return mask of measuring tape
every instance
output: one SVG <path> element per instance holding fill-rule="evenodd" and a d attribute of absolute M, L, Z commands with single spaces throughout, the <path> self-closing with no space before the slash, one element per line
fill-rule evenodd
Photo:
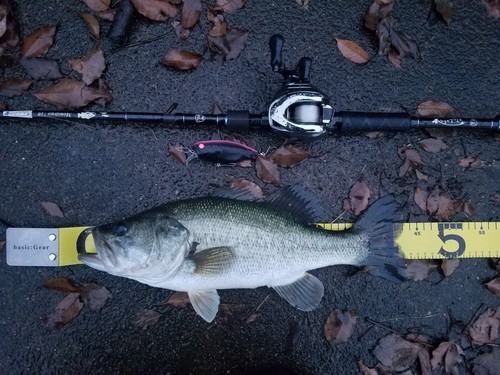
<path fill-rule="evenodd" d="M 403 258 L 408 259 L 437 259 L 460 258 L 487 258 L 500 257 L 500 222 L 457 222 L 435 223 L 424 222 L 420 223 L 396 223 L 392 224 L 395 244 L 399 247 Z M 89 227 L 72 227 L 70 228 L 8 228 L 6 245 L 7 263 L 12 266 L 63 266 L 81 264 L 78 259 L 77 244 L 80 234 Z M 351 228 L 351 223 L 323 223 L 317 225 L 327 230 L 339 231 Z M 85 238 L 85 248 L 87 252 L 96 252 L 94 243 L 91 234 Z"/>

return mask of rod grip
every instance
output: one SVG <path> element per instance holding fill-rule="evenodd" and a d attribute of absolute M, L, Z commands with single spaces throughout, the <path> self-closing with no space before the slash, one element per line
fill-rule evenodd
<path fill-rule="evenodd" d="M 404 131 L 408 130 L 412 127 L 411 116 L 405 113 L 377 113 L 355 112 L 343 112 L 338 114 L 341 116 L 341 121 L 339 130 L 343 132 L 359 132 L 382 131 Z"/>

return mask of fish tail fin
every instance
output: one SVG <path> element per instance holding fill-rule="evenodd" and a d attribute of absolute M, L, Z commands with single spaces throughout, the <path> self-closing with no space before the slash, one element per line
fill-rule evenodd
<path fill-rule="evenodd" d="M 393 224 L 401 221 L 402 217 L 393 195 L 386 195 L 373 203 L 356 223 L 356 229 L 363 233 L 367 233 L 369 241 L 369 249 L 368 254 L 365 259 L 361 261 L 361 265 L 364 265 L 369 273 L 375 276 L 381 277 L 391 281 L 400 281 L 405 280 L 401 271 L 404 270 L 405 263 L 399 248 L 395 242 L 400 230 L 399 226 Z"/>

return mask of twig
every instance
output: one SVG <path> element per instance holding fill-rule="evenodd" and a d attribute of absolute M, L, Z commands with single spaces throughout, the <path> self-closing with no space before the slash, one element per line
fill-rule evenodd
<path fill-rule="evenodd" d="M 383 324 L 372 319 L 367 317 L 366 320 L 371 323 L 378 326 L 390 331 L 391 332 L 398 335 L 402 337 L 406 340 L 412 342 L 431 348 L 434 346 L 430 344 L 416 339 L 405 337 L 408 335 L 405 335 Z"/>

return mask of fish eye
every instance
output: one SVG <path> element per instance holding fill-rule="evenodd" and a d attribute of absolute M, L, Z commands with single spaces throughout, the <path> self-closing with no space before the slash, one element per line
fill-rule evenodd
<path fill-rule="evenodd" d="M 115 235 L 119 237 L 123 236 L 127 233 L 128 229 L 126 225 L 125 227 L 125 224 L 120 224 L 115 226 L 114 231 Z"/>

